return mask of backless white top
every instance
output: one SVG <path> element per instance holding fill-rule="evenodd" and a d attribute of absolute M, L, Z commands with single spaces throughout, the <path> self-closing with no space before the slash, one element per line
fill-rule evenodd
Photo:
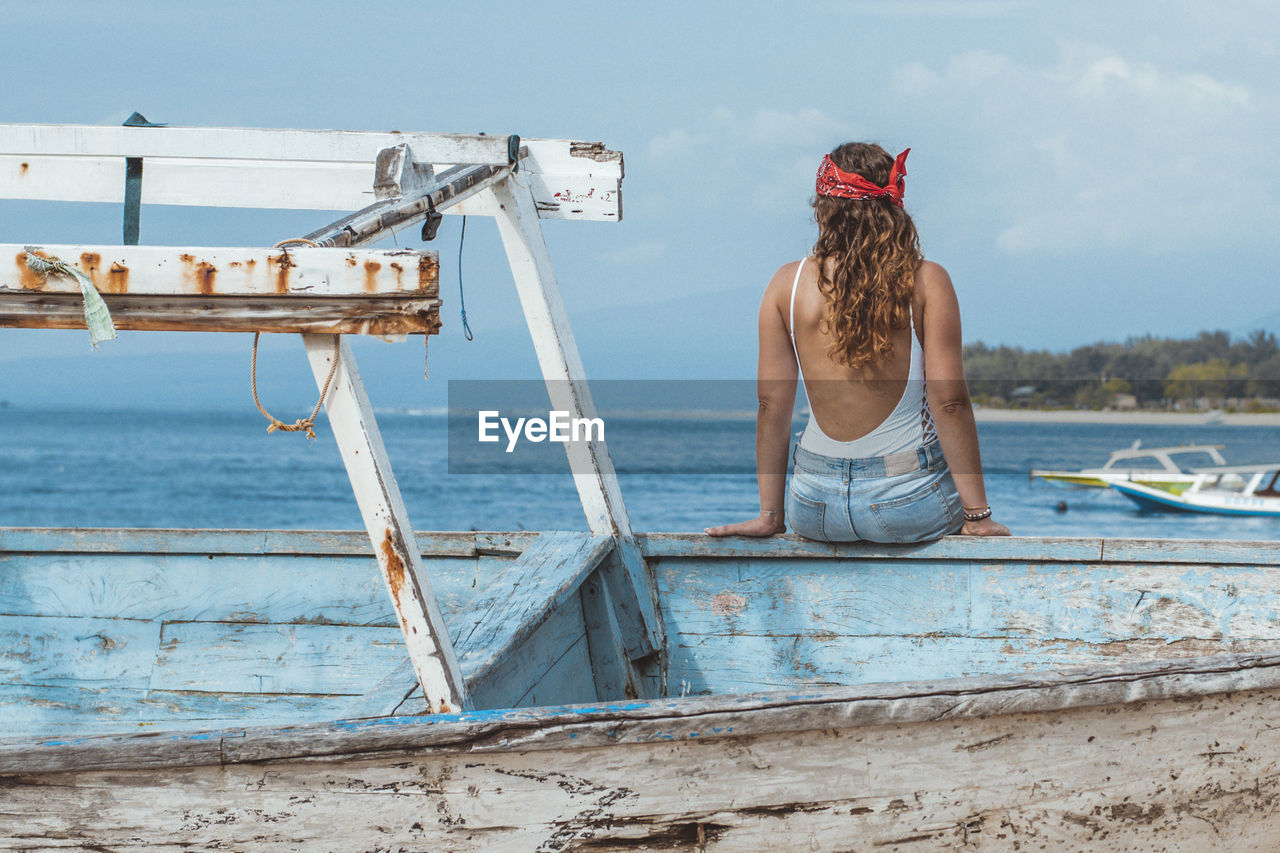
<path fill-rule="evenodd" d="M 807 451 L 830 457 L 843 458 L 867 458 L 887 455 L 917 449 L 937 439 L 925 392 L 923 351 L 911 323 L 911 349 L 909 375 L 901 398 L 892 412 L 872 431 L 852 441 L 836 441 L 823 432 L 812 411 L 799 445 Z M 797 286 L 807 257 L 798 266 L 791 293 L 789 316 L 790 332 L 798 367 L 800 360 L 795 340 L 794 305 Z M 801 366 L 800 375 L 803 382 L 803 370 Z"/>

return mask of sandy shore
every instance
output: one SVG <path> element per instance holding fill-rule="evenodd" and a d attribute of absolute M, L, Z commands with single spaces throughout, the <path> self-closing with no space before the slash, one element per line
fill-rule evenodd
<path fill-rule="evenodd" d="M 976 420 L 981 423 L 1077 423 L 1179 425 L 1194 426 L 1210 424 L 1228 426 L 1280 426 L 1280 413 L 1252 414 L 1221 414 L 1158 412 L 1085 411 L 1074 410 L 1050 411 L 1022 409 L 999 409 L 975 407 Z"/>

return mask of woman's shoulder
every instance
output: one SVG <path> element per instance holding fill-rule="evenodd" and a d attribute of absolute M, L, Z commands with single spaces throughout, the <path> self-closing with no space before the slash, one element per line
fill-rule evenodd
<path fill-rule="evenodd" d="M 782 299 L 789 300 L 792 287 L 805 259 L 801 259 L 784 264 L 772 275 L 765 289 L 765 298 L 775 300 Z"/>
<path fill-rule="evenodd" d="M 916 275 L 916 300 L 921 303 L 927 302 L 932 297 L 942 297 L 954 300 L 954 289 L 949 274 L 943 266 L 933 261 L 923 260 L 917 270 Z"/>

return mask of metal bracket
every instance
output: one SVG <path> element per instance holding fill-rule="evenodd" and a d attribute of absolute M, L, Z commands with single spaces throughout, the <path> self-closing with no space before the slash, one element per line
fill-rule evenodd
<path fill-rule="evenodd" d="M 508 163 L 513 174 L 519 171 L 519 160 L 526 152 L 521 151 L 520 139 L 519 135 L 512 134 L 507 137 L 507 147 Z"/>
<path fill-rule="evenodd" d="M 140 214 L 143 167 L 143 157 L 125 157 L 125 189 L 123 219 L 123 244 L 128 245 L 138 245 L 140 237 Z M 122 123 L 125 127 L 164 127 L 165 125 L 150 122 L 136 110 L 131 116 Z"/>
<path fill-rule="evenodd" d="M 377 156 L 375 165 L 374 192 L 376 199 L 383 200 L 400 198 L 419 190 L 431 183 L 434 173 L 433 165 L 417 162 L 407 142 L 380 150 Z"/>

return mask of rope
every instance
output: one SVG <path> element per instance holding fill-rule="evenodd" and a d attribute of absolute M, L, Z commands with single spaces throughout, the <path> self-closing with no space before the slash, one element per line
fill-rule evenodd
<path fill-rule="evenodd" d="M 340 335 L 334 335 L 334 348 L 331 367 L 316 404 L 309 417 L 297 420 L 292 424 L 283 423 L 265 410 L 259 399 L 256 378 L 256 365 L 260 332 L 255 332 L 251 358 L 251 384 L 253 399 L 258 409 L 271 423 L 267 430 L 268 435 L 277 430 L 285 432 L 296 432 L 305 431 L 308 439 L 315 440 L 314 421 L 322 407 L 337 369 L 339 357 Z"/>
<path fill-rule="evenodd" d="M 473 341 L 473 333 L 468 324 L 465 306 L 465 300 L 463 288 L 462 265 L 463 248 L 465 239 L 466 221 L 467 217 L 464 214 L 462 221 L 458 253 L 458 276 L 460 307 L 460 315 L 466 340 Z"/>
<path fill-rule="evenodd" d="M 307 238 L 290 238 L 277 242 L 272 248 L 281 248 L 291 244 L 295 244 L 299 243 L 308 245 L 312 247 L 319 247 L 320 244 Z"/>

